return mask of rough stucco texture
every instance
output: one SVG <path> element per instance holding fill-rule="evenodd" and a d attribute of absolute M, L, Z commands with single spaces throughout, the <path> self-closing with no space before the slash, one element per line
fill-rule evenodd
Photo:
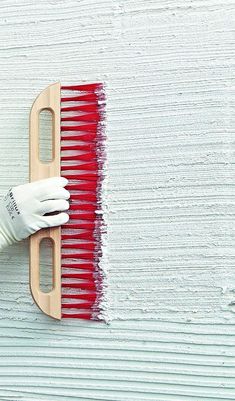
<path fill-rule="evenodd" d="M 112 321 L 110 325 L 79 322 L 55 322 L 40 313 L 32 301 L 28 286 L 28 245 L 26 241 L 3 252 L 0 257 L 0 400 L 61 401 L 196 401 L 235 400 L 234 360 L 235 264 L 234 229 L 235 220 L 234 151 L 234 28 L 235 4 L 233 0 L 134 0 L 28 1 L 4 0 L 0 2 L 0 157 L 0 194 L 4 194 L 7 188 L 28 181 L 28 113 L 35 95 L 48 84 L 57 80 L 69 82 L 105 80 L 107 84 L 108 108 L 108 145 L 109 181 L 107 199 L 109 210 L 109 285 L 111 300 L 109 311 Z"/>

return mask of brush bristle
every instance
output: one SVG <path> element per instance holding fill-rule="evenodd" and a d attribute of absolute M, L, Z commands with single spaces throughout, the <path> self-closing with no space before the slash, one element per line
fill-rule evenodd
<path fill-rule="evenodd" d="M 90 320 L 100 320 L 101 312 L 100 304 L 103 293 L 103 282 L 99 264 L 102 254 L 101 234 L 104 229 L 101 204 L 101 192 L 103 176 L 103 166 L 105 158 L 104 145 L 104 104 L 105 98 L 103 85 L 99 83 L 68 86 L 62 86 L 61 107 L 61 175 L 67 178 L 69 182 L 66 188 L 70 191 L 70 221 L 62 227 L 62 318 L 74 318 Z"/>

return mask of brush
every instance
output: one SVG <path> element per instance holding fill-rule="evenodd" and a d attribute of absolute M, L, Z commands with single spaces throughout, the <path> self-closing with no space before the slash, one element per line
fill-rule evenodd
<path fill-rule="evenodd" d="M 101 306 L 104 291 L 103 274 L 100 264 L 102 256 L 102 234 L 104 227 L 101 193 L 104 175 L 105 149 L 104 119 L 105 105 L 105 96 L 103 84 L 99 83 L 85 84 L 66 86 L 57 82 L 44 89 L 35 100 L 30 113 L 30 181 L 61 175 L 69 180 L 66 188 L 70 193 L 69 221 L 64 226 L 42 229 L 30 237 L 30 287 L 33 298 L 40 309 L 46 314 L 56 319 L 67 318 L 73 318 L 91 320 L 102 320 L 102 310 Z M 40 287 L 40 242 L 45 239 L 49 239 L 53 250 L 53 283 L 52 290 L 47 293 L 43 292 Z M 49 110 L 52 115 L 52 160 L 46 163 L 40 160 L 39 143 L 40 139 L 39 126 L 40 113 L 44 110 Z"/>

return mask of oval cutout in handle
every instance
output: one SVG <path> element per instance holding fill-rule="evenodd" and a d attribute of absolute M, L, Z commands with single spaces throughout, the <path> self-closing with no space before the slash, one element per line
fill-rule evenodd
<path fill-rule="evenodd" d="M 40 257 L 40 291 L 44 293 L 48 293 L 52 291 L 53 287 L 53 250 L 54 245 L 52 241 L 53 240 L 47 239 L 49 238 L 45 238 L 41 240 L 40 245 L 40 253 L 39 251 Z"/>
<path fill-rule="evenodd" d="M 47 108 L 48 109 L 42 109 L 39 114 L 39 160 L 43 163 L 47 163 L 52 161 L 53 159 L 53 127 L 53 123 L 54 115 L 51 110 Z"/>

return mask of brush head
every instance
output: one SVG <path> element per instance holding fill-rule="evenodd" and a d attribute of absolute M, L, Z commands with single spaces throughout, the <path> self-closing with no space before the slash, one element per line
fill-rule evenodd
<path fill-rule="evenodd" d="M 61 252 L 62 286 L 62 318 L 75 318 L 91 320 L 102 320 L 101 305 L 104 290 L 103 273 L 100 267 L 100 262 L 102 255 L 102 234 L 105 230 L 102 212 L 101 194 L 103 177 L 103 168 L 105 161 L 105 150 L 104 143 L 105 139 L 104 128 L 105 93 L 103 83 L 61 86 L 61 175 L 69 180 L 67 187 L 71 195 L 70 199 L 69 220 L 61 229 L 61 238 L 62 248 Z"/>

